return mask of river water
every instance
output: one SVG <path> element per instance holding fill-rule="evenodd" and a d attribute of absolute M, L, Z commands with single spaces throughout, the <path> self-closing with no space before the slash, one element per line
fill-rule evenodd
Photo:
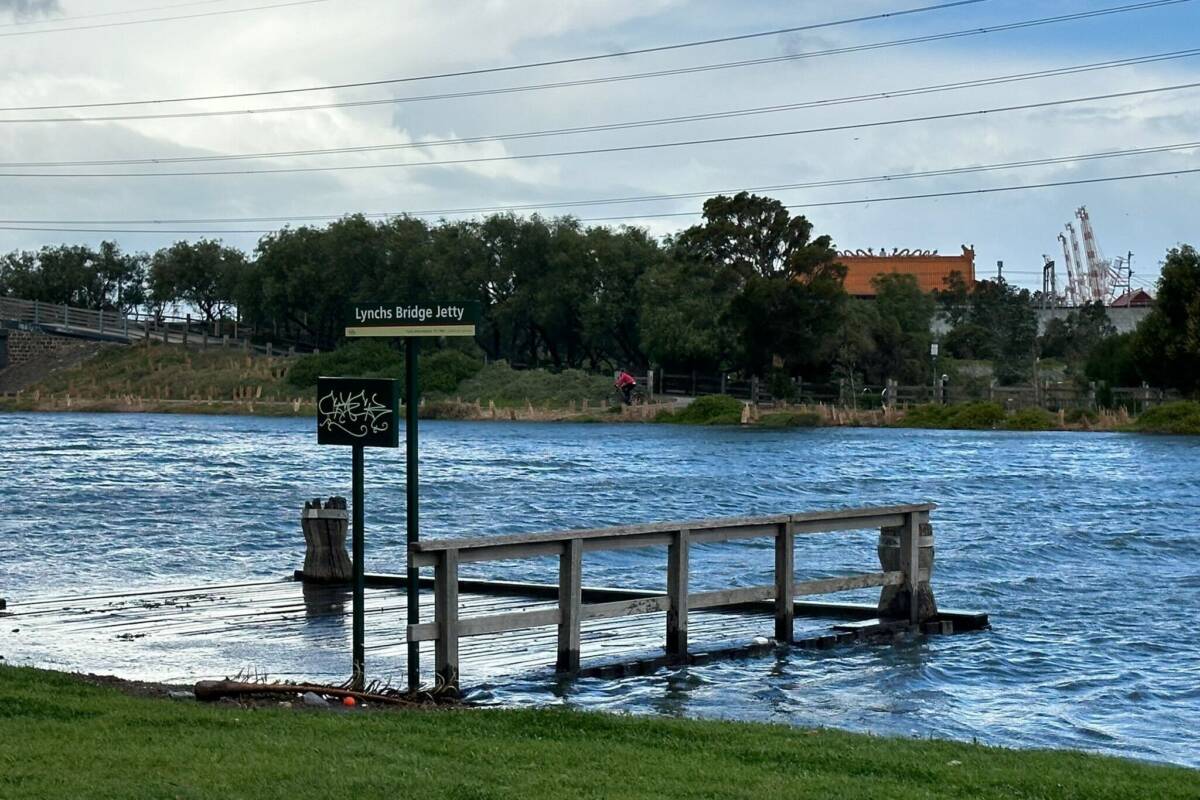
<path fill-rule="evenodd" d="M 992 631 L 714 664 L 624 680 L 582 680 L 566 688 L 537 679 L 480 688 L 479 699 L 502 704 L 558 703 L 628 712 L 760 720 L 907 735 L 949 737 L 1019 747 L 1072 747 L 1200 766 L 1200 612 L 1200 438 L 1096 434 L 837 429 L 779 431 L 660 426 L 431 422 L 422 423 L 422 525 L 427 538 L 926 501 L 937 502 L 935 591 L 942 606 L 990 612 Z M 156 415 L 0 415 L 0 596 L 19 597 L 279 577 L 298 567 L 304 553 L 296 516 L 304 497 L 349 493 L 349 454 L 345 448 L 317 448 L 310 420 Z M 404 452 L 368 450 L 366 517 L 370 571 L 402 572 L 404 553 Z M 691 573 L 695 590 L 770 582 L 771 556 L 766 541 L 694 549 Z M 797 578 L 876 569 L 871 534 L 801 537 Z M 623 551 L 587 557 L 585 584 L 657 587 L 663 585 L 662 553 Z M 553 565 L 544 560 L 463 569 L 465 575 L 553 581 Z"/>

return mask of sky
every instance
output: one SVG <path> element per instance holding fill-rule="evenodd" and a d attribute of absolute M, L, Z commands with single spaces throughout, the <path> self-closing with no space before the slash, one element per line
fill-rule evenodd
<path fill-rule="evenodd" d="M 1104 257 L 1133 253 L 1134 285 L 1152 286 L 1168 248 L 1200 241 L 1200 173 L 985 193 L 973 191 L 1200 168 L 1200 145 L 1104 159 L 1069 157 L 1200 142 L 1200 88 L 1143 91 L 1200 82 L 1200 54 L 1081 73 L 898 97 L 876 96 L 910 89 L 1190 50 L 1200 27 L 1200 0 L 1188 0 L 1087 19 L 868 49 L 862 46 L 1128 5 L 1138 0 L 987 0 L 903 15 L 645 54 L 626 51 L 824 23 L 936 5 L 939 0 L 740 0 L 454 0 L 0 0 L 0 252 L 109 239 L 134 252 L 207 236 L 251 251 L 263 233 L 317 214 L 432 212 L 430 219 L 470 217 L 459 209 L 524 206 L 548 215 L 571 214 L 591 224 L 635 225 L 662 236 L 696 223 L 705 195 L 744 189 L 839 181 L 841 185 L 762 190 L 806 216 L 841 249 L 928 249 L 951 255 L 974 245 L 979 276 L 993 275 L 1001 259 L 1009 282 L 1040 289 L 1044 254 L 1063 264 L 1058 235 L 1079 206 L 1087 206 Z M 808 107 L 758 114 L 496 141 L 490 137 L 808 103 Z M 62 109 L 44 107 L 262 92 L 365 82 L 373 85 L 235 98 Z M 1047 159 L 1055 164 L 849 184 L 845 180 Z M 393 145 L 406 147 L 360 152 L 165 163 L 161 160 Z M 401 79 L 595 55 L 609 58 L 447 78 Z M 592 79 L 748 60 L 766 63 L 601 83 Z M 611 148 L 764 134 L 770 137 L 612 152 Z M 686 193 L 695 197 L 561 207 L 548 204 Z M 964 113 L 1114 93 L 1127 96 L 989 113 Z M 580 81 L 585 84 L 468 96 L 481 90 Z M 70 118 L 169 114 L 169 118 L 78 121 Z M 887 197 L 948 192 L 970 194 L 887 201 Z M 861 102 L 812 106 L 811 102 L 865 95 Z M 894 123 L 898 119 L 949 114 L 955 117 Z M 610 152 L 550 156 L 546 153 L 602 149 Z M 316 105 L 324 108 L 266 112 L 261 109 Z M 163 175 L 205 171 L 234 172 L 221 175 Z M 297 168 L 322 171 L 248 173 Z"/>

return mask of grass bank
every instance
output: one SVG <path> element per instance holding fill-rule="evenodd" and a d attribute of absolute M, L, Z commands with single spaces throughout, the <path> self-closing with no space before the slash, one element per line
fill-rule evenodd
<path fill-rule="evenodd" d="M 428 710 L 331 712 L 199 705 L 192 701 L 134 698 L 63 674 L 0 666 L 0 797 L 25 798 L 321 798 L 427 797 L 484 800 L 494 798 L 773 798 L 1112 798 L 1194 798 L 1200 774 L 1189 770 L 1062 751 L 1018 751 L 951 742 L 890 738 L 754 724 L 677 720 L 552 710 Z"/>

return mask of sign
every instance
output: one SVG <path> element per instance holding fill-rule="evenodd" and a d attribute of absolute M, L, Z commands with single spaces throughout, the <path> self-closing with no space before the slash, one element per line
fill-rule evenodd
<path fill-rule="evenodd" d="M 375 447 L 397 447 L 400 424 L 399 413 L 399 380 L 331 377 L 319 377 L 317 387 L 317 425 L 318 445 L 353 445 Z"/>
<path fill-rule="evenodd" d="M 434 303 L 390 303 L 356 304 L 353 308 L 345 330 L 346 337 L 418 337 L 473 336 L 480 317 L 480 304 L 476 301 L 446 301 Z"/>
<path fill-rule="evenodd" d="M 939 354 L 939 343 L 932 343 L 930 347 L 930 355 L 936 358 Z"/>

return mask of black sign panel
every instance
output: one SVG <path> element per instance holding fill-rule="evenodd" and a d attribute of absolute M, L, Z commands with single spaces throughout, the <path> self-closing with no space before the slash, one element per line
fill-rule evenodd
<path fill-rule="evenodd" d="M 345 331 L 346 337 L 408 337 L 473 336 L 480 318 L 481 308 L 477 301 L 443 301 L 430 303 L 409 303 L 405 302 L 358 304 L 353 307 Z"/>
<path fill-rule="evenodd" d="M 357 445 L 375 447 L 397 447 L 399 439 L 399 407 L 400 393 L 399 380 L 332 377 L 319 377 L 317 387 L 317 423 L 318 445 Z"/>

